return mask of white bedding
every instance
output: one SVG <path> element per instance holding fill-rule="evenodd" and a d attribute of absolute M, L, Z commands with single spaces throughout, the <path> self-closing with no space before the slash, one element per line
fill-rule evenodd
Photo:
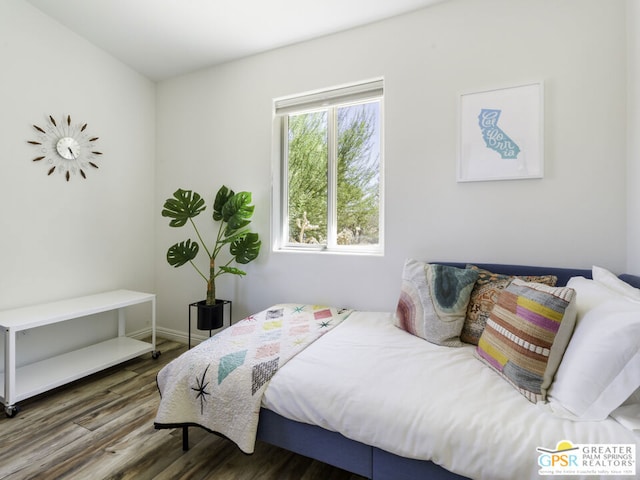
<path fill-rule="evenodd" d="M 474 357 L 474 347 L 451 348 L 433 345 L 392 325 L 392 313 L 370 312 L 354 312 L 346 321 L 308 347 L 280 369 L 270 382 L 262 401 L 263 406 L 287 418 L 339 432 L 347 437 L 405 457 L 431 460 L 447 469 L 471 478 L 492 480 L 540 479 L 537 447 L 552 449 L 563 439 L 576 444 L 635 444 L 640 455 L 640 433 L 630 431 L 611 418 L 601 422 L 576 422 L 555 417 L 542 405 L 532 404 L 495 373 Z"/>

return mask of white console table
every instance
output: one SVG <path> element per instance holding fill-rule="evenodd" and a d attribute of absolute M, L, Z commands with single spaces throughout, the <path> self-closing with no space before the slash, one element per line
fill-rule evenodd
<path fill-rule="evenodd" d="M 18 412 L 15 403 L 91 374 L 129 360 L 150 351 L 155 359 L 161 353 L 156 350 L 156 298 L 154 294 L 125 290 L 116 290 L 103 293 L 22 308 L 0 311 L 0 327 L 4 334 L 5 350 L 4 381 L 0 388 L 0 395 L 7 416 L 12 417 Z M 17 332 L 118 309 L 118 337 L 70 352 L 16 368 L 16 336 Z M 152 339 L 151 343 L 141 341 L 125 336 L 125 307 L 147 302 L 151 302 L 152 318 Z"/>

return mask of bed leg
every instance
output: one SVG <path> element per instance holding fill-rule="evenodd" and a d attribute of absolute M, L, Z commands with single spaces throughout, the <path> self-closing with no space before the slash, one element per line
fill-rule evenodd
<path fill-rule="evenodd" d="M 188 451 L 189 449 L 188 431 L 188 427 L 184 426 L 183 428 L 182 426 L 182 447 L 183 451 Z"/>

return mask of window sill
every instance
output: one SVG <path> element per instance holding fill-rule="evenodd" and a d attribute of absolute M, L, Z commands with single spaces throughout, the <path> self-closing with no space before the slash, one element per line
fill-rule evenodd
<path fill-rule="evenodd" d="M 384 250 L 380 248 L 376 249 L 331 249 L 320 247 L 281 247 L 279 248 L 272 248 L 274 253 L 312 254 L 331 255 L 365 256 L 384 257 Z"/>

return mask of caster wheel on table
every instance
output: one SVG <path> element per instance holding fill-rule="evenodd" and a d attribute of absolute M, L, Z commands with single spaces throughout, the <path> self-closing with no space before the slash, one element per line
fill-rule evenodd
<path fill-rule="evenodd" d="M 5 406 L 5 413 L 8 418 L 13 418 L 19 411 L 19 407 L 14 405 L 15 406 Z"/>
<path fill-rule="evenodd" d="M 153 351 L 152 353 L 152 357 L 153 359 L 157 359 L 161 354 L 161 351 Z"/>

